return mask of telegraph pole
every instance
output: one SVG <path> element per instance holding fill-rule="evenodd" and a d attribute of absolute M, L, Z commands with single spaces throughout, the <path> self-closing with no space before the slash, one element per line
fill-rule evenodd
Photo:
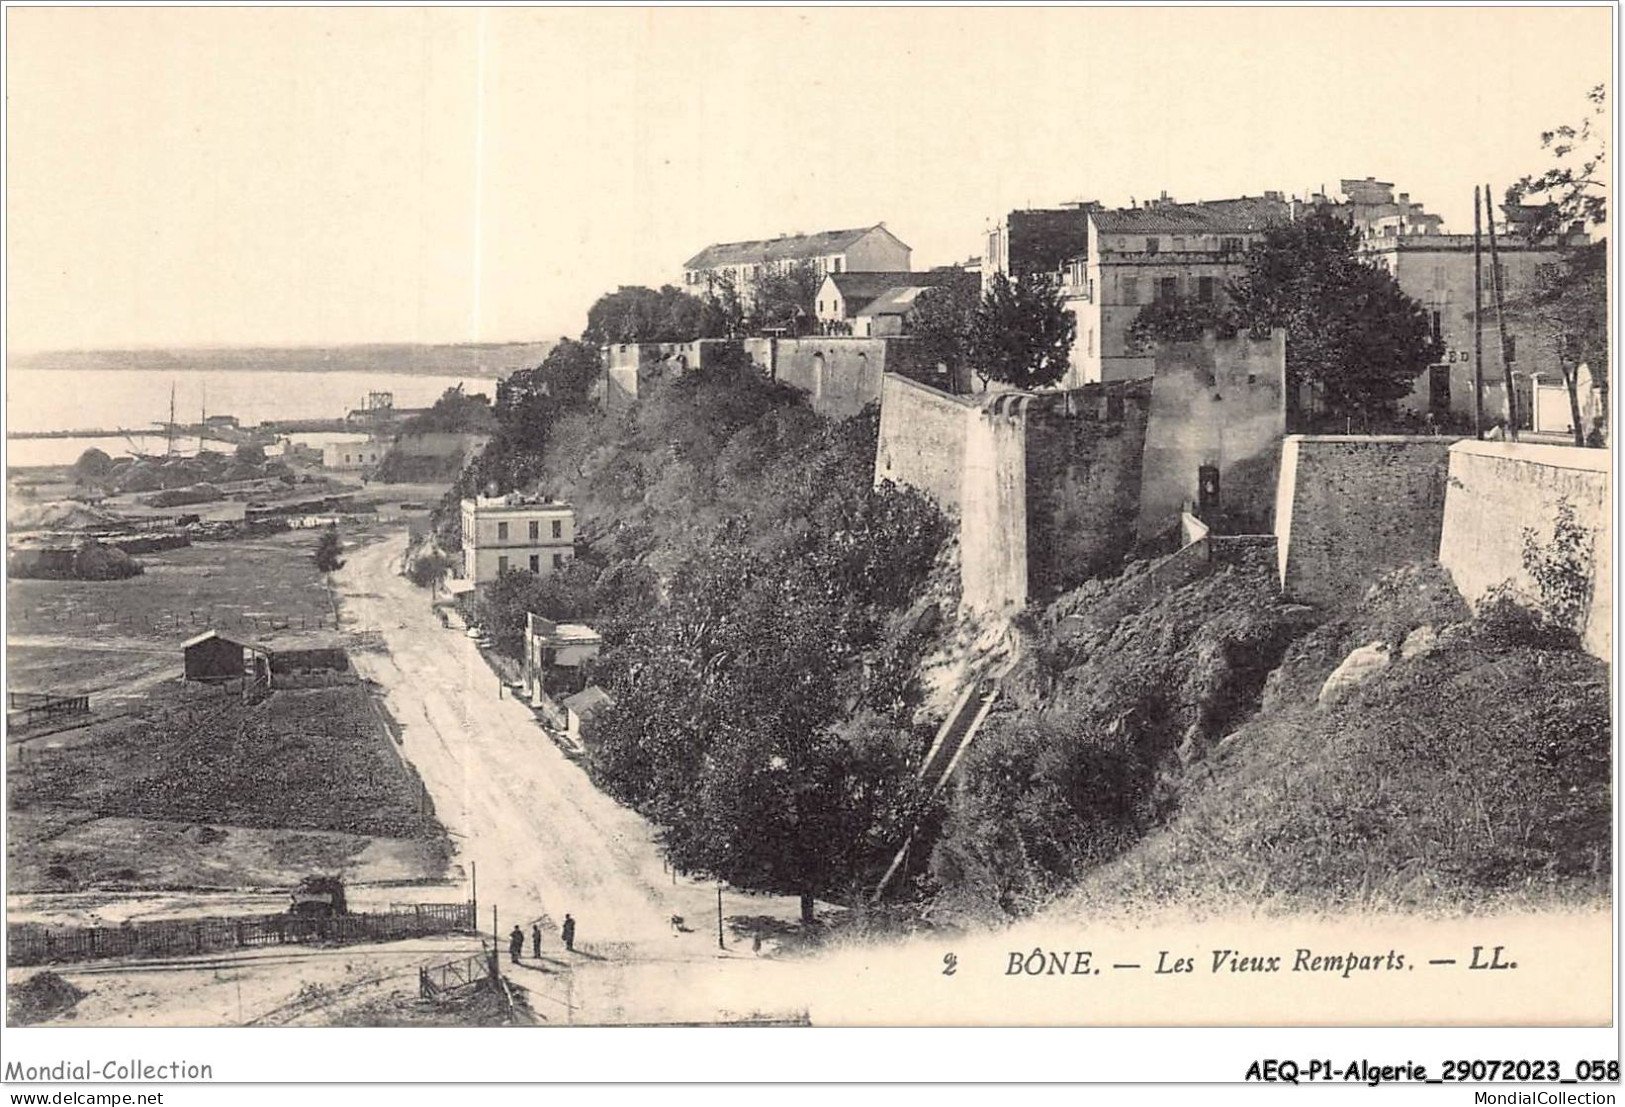
<path fill-rule="evenodd" d="M 1508 343 L 1504 311 L 1503 275 L 1498 253 L 1497 235 L 1495 230 L 1490 188 L 1487 183 L 1484 187 L 1484 206 L 1489 235 L 1490 250 L 1492 263 L 1492 288 L 1495 305 L 1502 366 L 1507 405 L 1507 431 L 1509 440 L 1516 441 L 1518 436 L 1518 410 L 1512 370 L 1508 356 Z"/>
<path fill-rule="evenodd" d="M 1474 423 L 1475 437 L 1480 440 L 1484 438 L 1483 416 L 1482 329 L 1482 268 L 1481 245 L 1481 189 L 1475 185 L 1474 196 L 1474 225 L 1473 244 L 1474 266 Z"/>
<path fill-rule="evenodd" d="M 723 923 L 723 892 L 720 882 L 717 887 L 717 937 L 719 950 L 725 950 Z"/>

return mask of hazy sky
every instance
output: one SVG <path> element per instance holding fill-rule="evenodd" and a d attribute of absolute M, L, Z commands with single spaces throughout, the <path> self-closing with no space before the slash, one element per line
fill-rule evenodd
<path fill-rule="evenodd" d="M 682 261 L 709 242 L 884 222 L 914 249 L 917 269 L 979 253 L 987 218 L 1011 207 L 1089 197 L 1120 204 L 1166 190 L 1179 200 L 1331 186 L 1345 175 L 1393 180 L 1460 230 L 1471 227 L 1471 187 L 1541 169 L 1540 131 L 1583 114 L 1585 89 L 1610 77 L 1610 9 L 857 9 L 471 10 L 15 9 L 8 10 L 8 300 L 11 350 L 130 345 L 506 340 L 579 333 L 590 301 L 615 285 L 676 281 Z"/>

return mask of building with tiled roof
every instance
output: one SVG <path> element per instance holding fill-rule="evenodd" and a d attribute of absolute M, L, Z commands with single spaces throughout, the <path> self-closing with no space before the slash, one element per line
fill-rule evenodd
<path fill-rule="evenodd" d="M 802 262 L 811 263 L 820 277 L 832 274 L 869 271 L 909 271 L 912 250 L 881 223 L 869 227 L 780 236 L 770 239 L 711 244 L 684 263 L 683 288 L 696 295 L 715 293 L 722 282 L 729 281 L 747 303 L 758 281 L 771 272 Z"/>
<path fill-rule="evenodd" d="M 815 309 L 821 328 L 827 333 L 834 333 L 855 326 L 854 321 L 878 300 L 895 294 L 900 297 L 959 281 L 976 282 L 976 275 L 953 267 L 921 272 L 891 271 L 830 273 L 817 292 Z M 860 330 L 854 329 L 853 333 L 862 334 Z"/>

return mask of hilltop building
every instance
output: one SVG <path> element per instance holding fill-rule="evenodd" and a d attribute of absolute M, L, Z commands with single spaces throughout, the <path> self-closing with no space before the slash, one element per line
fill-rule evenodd
<path fill-rule="evenodd" d="M 780 236 L 772 239 L 712 244 L 684 263 L 683 288 L 696 296 L 717 292 L 720 283 L 731 280 L 742 301 L 749 303 L 760 280 L 776 270 L 782 270 L 800 262 L 811 262 L 819 275 L 866 271 L 909 271 L 912 249 L 890 232 L 882 222 L 869 227 Z"/>
<path fill-rule="evenodd" d="M 815 309 L 820 328 L 826 334 L 849 333 L 861 337 L 877 337 L 904 333 L 906 320 L 918 295 L 929 289 L 964 282 L 976 283 L 977 276 L 959 268 L 945 268 L 924 272 L 867 271 L 835 273 L 826 276 L 817 293 Z"/>
<path fill-rule="evenodd" d="M 1266 192 L 1263 196 L 1180 204 L 1166 197 L 1129 209 L 1087 208 L 1081 212 L 1087 228 L 1086 249 L 1067 259 L 1059 277 L 1067 308 L 1075 314 L 1076 328 L 1067 388 L 1100 381 L 1127 380 L 1151 376 L 1155 368 L 1155 351 L 1131 347 L 1128 331 L 1143 306 L 1168 300 L 1223 304 L 1226 283 L 1244 271 L 1246 250 L 1272 226 L 1292 219 L 1293 207 L 1279 192 Z"/>
<path fill-rule="evenodd" d="M 575 532 L 575 513 L 571 505 L 510 495 L 495 497 L 479 496 L 462 500 L 463 576 L 477 585 L 488 584 L 510 568 L 545 575 L 563 566 L 573 555 Z"/>
<path fill-rule="evenodd" d="M 1362 248 L 1366 258 L 1393 275 L 1402 290 L 1426 308 L 1435 338 L 1444 345 L 1443 358 L 1419 378 L 1412 393 L 1400 403 L 1409 410 L 1472 416 L 1474 409 L 1474 259 L 1472 234 L 1448 234 L 1436 231 L 1383 234 L 1367 237 Z M 1503 298 L 1510 301 L 1528 292 L 1541 267 L 1559 262 L 1564 248 L 1585 245 L 1590 239 L 1579 224 L 1559 239 L 1530 242 L 1512 220 L 1496 226 Z M 1561 369 L 1547 341 L 1528 323 L 1508 313 L 1505 363 L 1512 371 L 1521 425 L 1529 426 L 1537 375 L 1561 381 Z M 1503 366 L 1492 291 L 1493 268 L 1486 235 L 1482 255 L 1484 293 L 1483 348 L 1484 411 L 1487 420 L 1504 420 L 1507 413 Z"/>
<path fill-rule="evenodd" d="M 1088 244 L 1088 215 L 1103 206 L 1093 201 L 1077 201 L 1055 208 L 1014 210 L 1000 217 L 986 232 L 985 246 L 979 268 L 983 289 L 987 289 L 996 273 L 1013 279 L 1038 274 L 1053 276 L 1061 270 L 1068 259 L 1086 254 Z"/>

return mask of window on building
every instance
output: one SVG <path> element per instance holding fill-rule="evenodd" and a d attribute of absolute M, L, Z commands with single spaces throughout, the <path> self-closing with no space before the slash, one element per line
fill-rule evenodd
<path fill-rule="evenodd" d="M 1160 247 L 1160 239 L 1155 237 L 1148 237 L 1145 241 L 1145 253 L 1152 255 L 1158 254 Z"/>
<path fill-rule="evenodd" d="M 535 574 L 539 573 L 540 565 L 540 556 L 536 554 L 529 555 L 529 569 L 531 573 Z"/>
<path fill-rule="evenodd" d="M 839 273 L 843 271 L 844 259 L 840 257 L 832 258 L 833 267 L 832 272 Z"/>
<path fill-rule="evenodd" d="M 824 301 L 820 299 L 817 302 L 817 311 L 819 315 L 825 314 Z"/>
<path fill-rule="evenodd" d="M 1139 304 L 1138 278 L 1132 277 L 1125 277 L 1121 280 L 1123 295 L 1122 300 L 1125 305 L 1135 305 Z"/>
<path fill-rule="evenodd" d="M 1244 247 L 1242 238 L 1238 237 L 1222 237 L 1220 244 L 1220 251 L 1226 253 L 1239 253 L 1243 251 Z"/>
<path fill-rule="evenodd" d="M 504 541 L 508 539 L 509 535 L 509 526 L 507 522 L 499 522 L 497 525 L 497 541 Z"/>
<path fill-rule="evenodd" d="M 1178 278 L 1173 276 L 1156 278 L 1155 290 L 1156 300 L 1160 302 L 1168 302 L 1178 299 Z"/>
<path fill-rule="evenodd" d="M 351 461 L 351 456 L 348 454 L 344 454 L 344 460 L 345 464 L 349 464 Z"/>
<path fill-rule="evenodd" d="M 1186 241 L 1184 237 L 1177 236 L 1172 239 L 1172 248 L 1174 252 L 1184 252 L 1186 247 Z"/>
<path fill-rule="evenodd" d="M 1216 295 L 1216 278 L 1205 276 L 1198 279 L 1198 301 L 1202 303 L 1213 303 Z"/>
<path fill-rule="evenodd" d="M 533 542 L 539 540 L 540 534 L 540 530 L 539 521 L 530 521 L 528 525 L 528 538 Z"/>
<path fill-rule="evenodd" d="M 1442 331 L 1441 311 L 1436 310 L 1431 311 L 1431 332 L 1433 340 L 1438 343 L 1441 339 Z"/>
<path fill-rule="evenodd" d="M 509 568 L 509 558 L 506 556 L 499 556 L 498 561 L 498 571 L 499 575 L 507 572 Z"/>
<path fill-rule="evenodd" d="M 562 520 L 554 520 L 552 523 L 552 535 L 553 539 L 557 540 L 562 538 Z"/>
<path fill-rule="evenodd" d="M 553 568 L 557 569 L 563 566 L 565 558 L 563 554 L 559 553 L 554 553 L 552 556 L 552 562 Z"/>

